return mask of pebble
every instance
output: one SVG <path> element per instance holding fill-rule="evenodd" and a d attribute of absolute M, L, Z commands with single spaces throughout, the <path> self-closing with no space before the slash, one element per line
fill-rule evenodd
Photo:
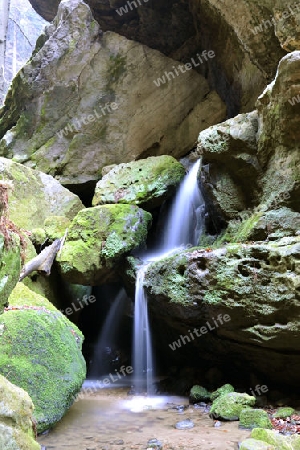
<path fill-rule="evenodd" d="M 124 441 L 122 440 L 117 440 L 113 442 L 113 444 L 118 445 L 123 445 L 124 443 Z"/>
<path fill-rule="evenodd" d="M 159 450 L 163 448 L 163 446 L 162 442 L 155 438 L 151 439 L 147 442 L 147 450 Z"/>
<path fill-rule="evenodd" d="M 182 430 L 186 429 L 190 429 L 194 427 L 194 423 L 189 419 L 185 419 L 187 420 L 181 421 L 176 423 L 175 428 L 178 429 Z"/>
<path fill-rule="evenodd" d="M 221 427 L 222 423 L 219 421 L 215 421 L 214 426 L 215 427 Z"/>

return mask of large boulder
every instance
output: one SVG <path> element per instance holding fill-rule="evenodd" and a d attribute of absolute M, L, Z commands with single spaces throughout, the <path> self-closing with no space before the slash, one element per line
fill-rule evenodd
<path fill-rule="evenodd" d="M 102 168 L 107 165 L 127 162 L 152 155 L 171 154 L 176 157 L 183 155 L 193 147 L 199 131 L 223 119 L 225 115 L 225 106 L 215 91 L 211 91 L 208 83 L 203 76 L 190 69 L 182 73 L 176 68 L 180 63 L 142 45 L 111 32 L 102 33 L 88 6 L 80 0 L 69 0 L 61 3 L 56 18 L 40 39 L 35 54 L 14 80 L 0 115 L 0 154 L 52 175 L 63 184 L 82 190 L 88 185 L 99 180 Z"/>
<path fill-rule="evenodd" d="M 300 104 L 298 96 L 300 85 L 299 69 L 300 65 L 300 52 L 296 51 L 282 58 L 279 64 L 276 78 L 265 90 L 257 102 L 257 111 L 247 114 L 239 115 L 221 124 L 213 126 L 201 132 L 198 141 L 198 153 L 203 154 L 203 164 L 201 174 L 202 187 L 209 216 L 206 227 L 214 234 L 229 224 L 227 241 L 234 240 L 234 235 L 241 240 L 254 239 L 264 239 L 272 235 L 272 239 L 296 234 L 300 210 L 300 181 L 299 122 Z M 241 225 L 233 221 L 251 219 L 246 223 Z"/>
<path fill-rule="evenodd" d="M 46 219 L 53 216 L 62 216 L 68 219 L 72 219 L 84 207 L 78 196 L 72 193 L 67 189 L 61 186 L 60 183 L 51 176 L 24 166 L 5 158 L 0 157 L 0 177 L 4 180 L 11 180 L 13 188 L 9 190 L 8 200 L 9 212 L 9 218 L 19 227 L 30 231 L 36 228 L 43 228 Z"/>
<path fill-rule="evenodd" d="M 134 205 L 118 204 L 109 204 L 85 209 L 79 212 L 72 222 L 68 232 L 67 239 L 57 260 L 63 278 L 71 283 L 77 283 L 85 285 L 95 285 L 102 284 L 114 277 L 117 265 L 121 262 L 122 258 L 132 250 L 137 248 L 145 242 L 147 234 L 152 218 L 151 214 L 141 209 Z"/>
<path fill-rule="evenodd" d="M 251 371 L 250 367 L 255 367 L 258 372 L 273 383 L 297 386 L 300 368 L 299 345 L 300 327 L 298 319 L 299 313 L 299 295 L 300 277 L 299 268 L 300 236 L 280 239 L 273 243 L 232 244 L 218 250 L 194 248 L 159 260 L 150 264 L 146 271 L 144 283 L 148 297 L 148 304 L 153 316 L 153 327 L 164 353 L 172 359 L 188 361 L 197 359 L 198 363 L 203 358 L 225 367 L 245 376 Z"/>
<path fill-rule="evenodd" d="M 27 288 L 19 282 L 9 297 L 9 305 L 0 317 L 0 373 L 13 383 L 27 391 L 33 400 L 35 407 L 33 417 L 37 424 L 38 433 L 44 431 L 60 420 L 72 403 L 72 399 L 79 392 L 86 375 L 86 368 L 84 359 L 81 352 L 83 337 L 78 328 L 73 324 L 46 299 Z"/>
<path fill-rule="evenodd" d="M 201 172 L 201 178 L 203 194 L 210 214 L 218 218 L 219 221 L 232 219 L 240 212 L 251 206 L 253 199 L 253 193 L 257 184 L 257 177 L 261 173 L 261 169 L 257 156 L 257 140 L 258 120 L 257 111 L 239 115 L 220 124 L 208 128 L 199 134 L 197 152 L 202 155 L 203 161 Z"/>
<path fill-rule="evenodd" d="M 258 100 L 257 105 L 259 117 L 258 142 L 258 158 L 264 169 L 262 184 L 263 195 L 261 197 L 262 202 L 268 206 L 273 202 L 279 207 L 286 206 L 300 213 L 300 204 L 299 200 L 300 190 L 300 152 L 299 148 L 300 134 L 299 124 L 300 112 L 300 100 L 299 96 L 300 84 L 300 51 L 295 51 L 283 57 L 279 64 L 275 80 L 268 86 Z"/>
<path fill-rule="evenodd" d="M 0 396 L 1 400 L 0 405 L 0 448 L 4 450 L 40 450 L 40 445 L 34 440 L 33 419 L 33 414 L 34 406 L 27 392 L 11 383 L 7 379 L 0 375 Z"/>
<path fill-rule="evenodd" d="M 281 46 L 289 51 L 299 42 L 297 24 L 298 11 L 294 0 L 259 1 L 249 0 L 221 2 L 217 0 L 192 0 L 187 3 L 177 0 L 169 0 L 167 4 L 159 0 L 126 2 L 125 0 L 86 0 L 103 31 L 110 30 L 159 50 L 165 54 L 186 62 L 196 55 L 200 50 L 212 48 L 217 53 L 212 68 L 196 68 L 208 77 L 228 106 L 230 116 L 253 109 L 257 97 L 264 87 L 275 76 L 278 60 L 285 54 Z M 56 16 L 59 0 L 29 0 L 40 14 L 48 20 L 52 20 Z"/>
<path fill-rule="evenodd" d="M 185 175 L 185 170 L 183 166 L 172 157 L 167 155 L 163 155 L 158 157 L 151 157 L 125 164 L 121 164 L 115 167 L 111 170 L 97 183 L 95 193 L 93 200 L 93 205 L 112 203 L 126 203 L 138 205 L 146 210 L 154 208 L 158 206 L 167 198 L 174 193 L 176 188 Z"/>

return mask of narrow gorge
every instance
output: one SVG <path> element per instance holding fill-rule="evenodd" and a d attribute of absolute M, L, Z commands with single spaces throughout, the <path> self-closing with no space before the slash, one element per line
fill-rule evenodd
<path fill-rule="evenodd" d="M 0 296 L 0 450 L 61 450 L 68 447 L 80 450 L 193 450 L 271 450 L 300 449 L 300 119 L 300 3 L 280 0 L 222 0 L 61 0 L 4 0 L 0 6 Z"/>

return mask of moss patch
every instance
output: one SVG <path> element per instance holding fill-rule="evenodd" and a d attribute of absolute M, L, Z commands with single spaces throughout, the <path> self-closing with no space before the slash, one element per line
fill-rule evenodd
<path fill-rule="evenodd" d="M 261 428 L 272 429 L 272 424 L 266 411 L 259 409 L 251 409 L 247 408 L 249 409 L 243 409 L 240 414 L 239 418 L 240 420 L 239 427 L 242 428 L 246 429 Z"/>
<path fill-rule="evenodd" d="M 158 206 L 168 197 L 173 193 L 176 187 L 183 178 L 185 174 L 185 170 L 181 163 L 172 157 L 164 154 L 163 156 L 151 157 L 116 166 L 105 175 L 97 184 L 93 201 L 93 205 L 112 203 L 126 203 L 139 205 L 145 209 L 152 209 Z"/>
<path fill-rule="evenodd" d="M 213 417 L 215 417 L 227 420 L 239 420 L 240 414 L 242 410 L 254 406 L 255 402 L 255 397 L 250 396 L 245 393 L 240 393 L 233 392 L 219 396 L 215 401 L 214 401 L 211 408 L 210 413 Z"/>
<path fill-rule="evenodd" d="M 132 205 L 105 205 L 92 208 L 88 208 L 80 212 L 73 221 L 69 229 L 68 235 L 61 254 L 57 259 L 62 273 L 70 283 L 92 285 L 102 282 L 113 273 L 114 268 L 120 260 L 122 256 L 141 245 L 146 239 L 148 228 L 151 222 L 152 216 L 148 213 Z"/>
<path fill-rule="evenodd" d="M 189 285 L 187 273 L 187 256 L 183 253 L 179 253 L 169 257 L 163 258 L 160 260 L 152 263 L 148 266 L 144 282 L 144 284 L 152 294 L 157 295 L 168 296 L 170 303 L 178 303 L 187 306 L 192 303 L 191 297 L 189 294 Z"/>
<path fill-rule="evenodd" d="M 21 269 L 20 249 L 17 236 L 16 235 L 13 241 L 13 245 L 9 248 L 5 248 L 4 241 L 4 236 L 0 233 L 0 315 L 3 310 L 3 308 L 6 303 L 11 292 L 18 281 Z"/>
<path fill-rule="evenodd" d="M 10 300 L 11 309 L 0 316 L 0 372 L 13 383 L 27 391 L 33 400 L 35 407 L 34 417 L 37 422 L 37 428 L 40 433 L 59 421 L 71 404 L 73 396 L 77 394 L 86 375 L 85 362 L 81 353 L 83 337 L 78 328 L 59 312 L 45 299 L 34 293 L 30 294 L 30 290 L 20 283 L 12 294 Z"/>

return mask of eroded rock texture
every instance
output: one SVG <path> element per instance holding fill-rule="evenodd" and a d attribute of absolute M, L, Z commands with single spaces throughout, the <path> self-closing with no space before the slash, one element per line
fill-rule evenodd
<path fill-rule="evenodd" d="M 156 51 L 111 32 L 102 33 L 98 24 L 93 18 L 89 8 L 80 0 L 70 0 L 62 3 L 54 22 L 40 39 L 37 52 L 15 79 L 0 116 L 0 133 L 3 138 L 0 144 L 0 151 L 3 156 L 11 158 L 55 176 L 63 185 L 83 187 L 88 183 L 97 181 L 101 176 L 101 170 L 105 165 L 130 161 L 152 155 L 171 154 L 177 158 L 186 153 L 194 146 L 199 130 L 219 121 L 225 116 L 225 106 L 215 91 L 211 91 L 205 78 L 193 70 L 177 75 L 173 67 L 176 62 Z M 158 87 L 154 81 L 165 75 L 165 81 Z M 165 74 L 172 72 L 168 81 Z"/>
<path fill-rule="evenodd" d="M 150 310 L 155 318 L 154 325 L 157 340 L 163 348 L 163 352 L 173 358 L 184 361 L 197 361 L 200 365 L 202 359 L 215 361 L 218 365 L 225 367 L 228 372 L 240 370 L 240 375 L 254 371 L 258 372 L 273 382 L 297 386 L 300 367 L 299 348 L 299 288 L 300 277 L 299 268 L 300 242 L 298 238 L 284 238 L 276 243 L 232 244 L 215 251 L 196 249 L 178 254 L 153 263 L 147 269 L 145 281 Z M 198 334 L 189 335 L 196 326 Z M 174 340 L 180 344 L 174 348 Z M 184 341 L 180 336 L 188 336 Z M 217 318 L 222 317 L 222 324 Z M 223 320 L 226 314 L 228 321 Z M 285 367 L 284 372 L 279 369 Z"/>

